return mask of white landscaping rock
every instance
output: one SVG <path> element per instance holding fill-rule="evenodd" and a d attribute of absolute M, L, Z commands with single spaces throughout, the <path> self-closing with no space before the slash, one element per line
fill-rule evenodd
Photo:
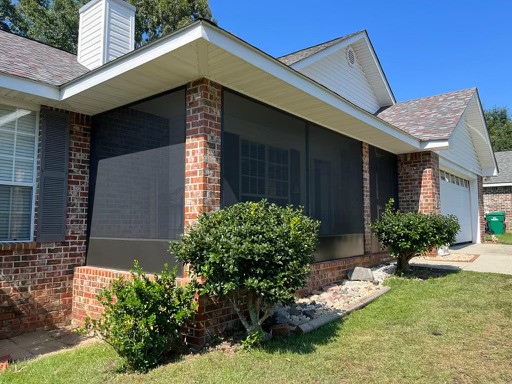
<path fill-rule="evenodd" d="M 295 304 L 288 306 L 276 306 L 273 311 L 272 322 L 275 324 L 287 323 L 293 326 L 301 327 L 302 331 L 322 324 L 328 319 L 338 318 L 343 315 L 349 310 L 356 307 L 369 298 L 378 296 L 389 288 L 382 285 L 383 281 L 393 275 L 397 267 L 393 264 L 391 265 L 381 265 L 370 270 L 373 276 L 373 281 L 356 281 L 344 280 L 337 284 L 330 284 L 323 287 L 321 291 L 313 291 L 312 295 L 298 299 Z"/>

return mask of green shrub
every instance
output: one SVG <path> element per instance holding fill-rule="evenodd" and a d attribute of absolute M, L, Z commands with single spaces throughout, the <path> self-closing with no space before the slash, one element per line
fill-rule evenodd
<path fill-rule="evenodd" d="M 268 337 L 262 330 L 262 323 L 270 314 L 272 306 L 278 302 L 289 303 L 293 301 L 295 291 L 303 287 L 308 276 L 316 247 L 319 222 L 304 215 L 301 209 L 295 209 L 291 206 L 281 207 L 263 200 L 259 202 L 246 202 L 237 204 L 215 212 L 203 213 L 179 242 L 171 243 L 170 251 L 183 261 L 190 264 L 194 273 L 205 281 L 200 292 L 206 294 L 227 297 L 233 305 L 253 344 Z M 247 296 L 247 306 L 249 317 L 245 315 L 240 303 L 242 293 Z"/>
<path fill-rule="evenodd" d="M 408 272 L 410 259 L 438 247 L 453 243 L 456 235 L 461 228 L 456 217 L 452 215 L 444 216 L 437 214 L 427 214 L 416 212 L 409 212 L 405 213 L 394 209 L 394 202 L 392 198 L 388 203 L 380 219 L 370 225 L 382 245 L 388 247 L 391 255 L 397 258 L 397 273 L 401 273 Z"/>
<path fill-rule="evenodd" d="M 104 290 L 97 296 L 104 308 L 104 312 L 99 320 L 87 319 L 84 331 L 93 331 L 114 348 L 128 369 L 144 372 L 158 364 L 165 356 L 177 351 L 182 345 L 182 339 L 181 332 L 187 320 L 191 318 L 196 308 L 196 303 L 194 299 L 195 289 L 194 284 L 190 284 L 184 287 L 175 286 L 175 271 L 169 271 L 167 264 L 160 275 L 155 275 L 153 280 L 149 279 L 136 261 L 130 279 L 120 278 L 112 282 L 111 287 Z"/>

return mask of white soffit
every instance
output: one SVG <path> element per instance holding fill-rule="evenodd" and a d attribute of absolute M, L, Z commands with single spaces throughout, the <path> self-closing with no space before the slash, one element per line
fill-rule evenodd
<path fill-rule="evenodd" d="M 89 114 L 96 114 L 184 84 L 199 77 L 207 77 L 227 87 L 310 121 L 395 153 L 404 153 L 419 150 L 419 140 L 365 111 L 307 77 L 232 35 L 208 23 L 198 22 L 173 34 L 126 55 L 65 85 L 61 94 L 63 100 Z"/>
<path fill-rule="evenodd" d="M 38 96 L 38 100 L 33 101 L 91 115 L 107 111 L 177 87 L 199 78 L 206 77 L 234 90 L 317 124 L 394 153 L 405 153 L 420 150 L 419 140 L 360 108 L 323 86 L 231 34 L 207 22 L 198 21 L 178 31 L 97 68 L 58 88 L 34 83 L 34 89 L 27 88 L 25 79 L 13 88 L 7 83 L 6 88 Z"/>

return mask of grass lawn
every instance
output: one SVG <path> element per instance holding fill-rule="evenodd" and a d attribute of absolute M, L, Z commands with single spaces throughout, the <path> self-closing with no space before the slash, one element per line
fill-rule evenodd
<path fill-rule="evenodd" d="M 497 237 L 500 244 L 507 244 L 511 245 L 512 243 L 512 232 L 506 232 L 506 233 L 499 235 L 494 235 Z M 492 242 L 492 235 L 488 234 L 485 235 L 485 240 L 490 242 L 491 240 Z"/>
<path fill-rule="evenodd" d="M 186 356 L 180 361 L 161 366 L 144 375 L 115 373 L 118 362 L 113 351 L 105 344 L 99 343 L 56 354 L 13 366 L 0 376 L 0 382 L 17 383 L 143 383 L 371 383 L 512 383 L 512 276 L 466 272 L 465 271 L 427 280 L 395 278 L 388 281 L 393 290 L 365 308 L 355 312 L 342 321 L 329 324 L 312 333 L 273 341 L 260 350 L 225 352 L 219 350 L 199 355 Z"/>

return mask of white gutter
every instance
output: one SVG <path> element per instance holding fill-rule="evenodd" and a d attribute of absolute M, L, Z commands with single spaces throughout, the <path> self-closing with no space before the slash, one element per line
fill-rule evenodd
<path fill-rule="evenodd" d="M 43 83 L 34 81 L 27 79 L 0 73 L 0 88 L 5 88 L 13 90 L 19 92 L 26 93 L 40 97 L 53 100 L 60 100 L 60 93 L 58 87 Z"/>
<path fill-rule="evenodd" d="M 484 188 L 489 187 L 497 187 L 512 186 L 512 182 L 507 182 L 503 183 L 484 183 L 483 186 Z"/>

